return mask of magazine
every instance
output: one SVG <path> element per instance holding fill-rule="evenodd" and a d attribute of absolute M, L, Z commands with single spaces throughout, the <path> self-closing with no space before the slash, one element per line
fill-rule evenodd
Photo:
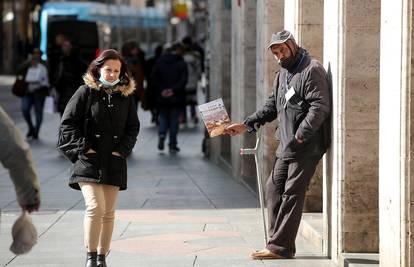
<path fill-rule="evenodd" d="M 224 130 L 231 122 L 225 107 L 222 99 L 220 98 L 215 100 L 198 106 L 199 111 L 203 120 L 210 137 L 213 137 L 221 135 L 224 133 Z"/>

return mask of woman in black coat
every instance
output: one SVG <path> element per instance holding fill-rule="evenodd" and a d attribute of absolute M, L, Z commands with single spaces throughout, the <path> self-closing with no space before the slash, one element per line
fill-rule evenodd
<path fill-rule="evenodd" d="M 75 93 L 68 103 L 62 117 L 60 129 L 58 147 L 73 164 L 69 186 L 82 192 L 85 201 L 86 209 L 84 223 L 84 239 L 87 252 L 87 259 L 86 266 L 106 266 L 105 256 L 109 249 L 113 230 L 115 206 L 118 191 L 127 189 L 127 170 L 126 157 L 131 153 L 136 141 L 140 126 L 136 111 L 133 95 L 135 88 L 134 80 L 129 77 L 125 62 L 116 50 L 104 50 L 100 56 L 91 63 L 84 78 L 84 84 Z"/>

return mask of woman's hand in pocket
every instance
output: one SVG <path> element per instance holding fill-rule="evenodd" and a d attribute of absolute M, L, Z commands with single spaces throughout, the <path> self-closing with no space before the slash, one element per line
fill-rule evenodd
<path fill-rule="evenodd" d="M 85 154 L 96 154 L 96 150 L 95 152 L 94 150 L 90 148 Z"/>
<path fill-rule="evenodd" d="M 114 151 L 113 150 L 112 155 L 122 158 L 124 157 L 119 153 L 119 152 Z"/>
<path fill-rule="evenodd" d="M 299 139 L 295 137 L 297 144 L 302 144 L 304 141 L 301 139 Z"/>

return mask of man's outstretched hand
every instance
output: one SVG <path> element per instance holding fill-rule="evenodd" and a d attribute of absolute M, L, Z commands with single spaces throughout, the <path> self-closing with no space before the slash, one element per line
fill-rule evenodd
<path fill-rule="evenodd" d="M 233 123 L 231 124 L 225 128 L 224 134 L 227 134 L 233 136 L 237 135 L 242 134 L 247 131 L 247 130 L 246 126 L 242 123 Z"/>

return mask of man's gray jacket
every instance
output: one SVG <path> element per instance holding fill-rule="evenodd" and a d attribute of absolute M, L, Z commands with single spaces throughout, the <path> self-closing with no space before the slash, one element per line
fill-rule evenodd
<path fill-rule="evenodd" d="M 4 167 L 9 170 L 10 176 L 14 184 L 18 201 L 20 205 L 35 205 L 39 199 L 40 201 L 39 183 L 34 168 L 32 157 L 29 146 L 22 136 L 20 132 L 9 117 L 0 106 L 0 160 Z"/>
<path fill-rule="evenodd" d="M 332 101 L 324 67 L 316 60 L 309 57 L 305 50 L 301 49 L 303 56 L 301 64 L 291 73 L 287 70 L 282 68 L 276 75 L 273 86 L 272 94 L 268 98 L 262 108 L 247 118 L 244 123 L 248 128 L 253 129 L 255 125 L 260 126 L 277 118 L 279 123 L 276 135 L 280 142 L 276 154 L 279 159 L 293 159 L 310 156 L 322 156 L 326 149 L 325 138 L 329 138 L 324 133 L 322 125 L 329 117 L 331 110 Z M 299 144 L 296 139 L 305 141 Z"/>

